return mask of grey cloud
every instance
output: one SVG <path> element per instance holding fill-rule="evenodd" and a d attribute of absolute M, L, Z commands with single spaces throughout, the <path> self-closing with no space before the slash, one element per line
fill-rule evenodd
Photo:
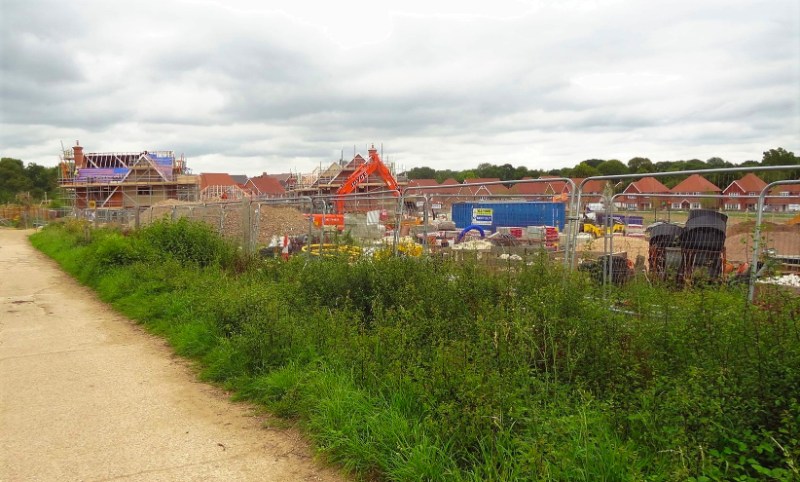
<path fill-rule="evenodd" d="M 777 1 L 768 9 L 751 1 L 679 1 L 656 5 L 640 2 L 578 2 L 539 4 L 524 15 L 519 7 L 490 16 L 462 15 L 425 16 L 409 3 L 399 15 L 374 7 L 372 22 L 356 23 L 344 17 L 327 21 L 322 12 L 305 16 L 301 7 L 267 11 L 254 2 L 138 2 L 121 16 L 118 5 L 105 2 L 5 2 L 3 27 L 18 29 L 3 36 L 2 121 L 27 135 L 24 142 L 2 135 L 2 149 L 48 144 L 48 131 L 86 133 L 88 146 L 114 140 L 182 151 L 207 163 L 254 164 L 261 157 L 269 171 L 286 164 L 327 162 L 331 151 L 366 142 L 384 142 L 405 161 L 462 168 L 465 151 L 476 161 L 510 150 L 521 161 L 551 165 L 627 150 L 654 158 L 685 148 L 718 146 L 721 153 L 772 148 L 775 142 L 789 140 L 785 148 L 798 150 L 800 27 L 792 0 Z M 347 28 L 348 42 L 336 43 Z M 351 43 L 361 37 L 373 43 Z"/>

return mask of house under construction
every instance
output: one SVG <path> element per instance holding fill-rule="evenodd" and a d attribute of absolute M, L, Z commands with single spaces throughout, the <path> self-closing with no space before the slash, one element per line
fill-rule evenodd
<path fill-rule="evenodd" d="M 393 164 L 384 165 L 373 145 L 368 151 L 368 158 L 366 159 L 359 153 L 355 154 L 352 160 L 348 161 L 341 160 L 330 164 L 327 168 L 320 167 L 309 173 L 290 177 L 286 182 L 287 195 L 292 196 L 308 196 L 363 193 L 377 191 L 383 191 L 397 187 L 404 187 L 407 183 L 405 176 L 399 176 L 395 173 Z M 357 177 L 358 183 L 348 190 L 345 186 L 352 177 Z M 360 176 L 356 176 L 356 173 L 363 174 Z"/>
<path fill-rule="evenodd" d="M 59 182 L 66 199 L 76 209 L 126 209 L 150 206 L 161 201 L 172 199 L 184 201 L 196 201 L 198 197 L 198 178 L 188 172 L 184 157 L 177 158 L 173 151 L 156 151 L 100 153 L 85 153 L 77 141 L 73 148 L 64 150 L 60 165 Z"/>

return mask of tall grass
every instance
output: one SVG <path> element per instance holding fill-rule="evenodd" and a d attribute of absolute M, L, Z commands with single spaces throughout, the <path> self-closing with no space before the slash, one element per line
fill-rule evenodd
<path fill-rule="evenodd" d="M 713 287 L 678 293 L 635 283 L 612 294 L 613 304 L 605 300 L 585 277 L 562 272 L 544 258 L 505 270 L 489 269 L 473 262 L 393 258 L 378 260 L 319 259 L 261 262 L 243 257 L 202 225 L 185 222 L 157 224 L 131 236 L 74 225 L 42 230 L 31 241 L 116 308 L 168 338 L 179 354 L 200 360 L 203 378 L 227 385 L 241 398 L 263 403 L 279 415 L 300 421 L 325 456 L 358 474 L 396 480 L 788 480 L 799 478 L 800 300 L 777 292 L 761 306 L 750 306 L 739 288 Z"/>

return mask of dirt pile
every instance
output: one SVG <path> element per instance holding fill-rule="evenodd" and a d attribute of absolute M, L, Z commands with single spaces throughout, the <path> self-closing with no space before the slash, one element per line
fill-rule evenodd
<path fill-rule="evenodd" d="M 207 223 L 223 236 L 230 239 L 240 240 L 244 238 L 245 227 L 243 221 L 247 208 L 238 202 L 220 203 L 194 203 L 172 200 L 166 200 L 155 204 L 141 213 L 140 222 L 143 227 L 162 218 L 184 218 Z M 268 244 L 273 236 L 281 236 L 285 234 L 293 236 L 309 233 L 309 221 L 298 209 L 288 206 L 268 206 L 260 205 L 257 210 L 255 206 L 250 207 L 250 224 L 256 243 L 260 245 Z"/>
<path fill-rule="evenodd" d="M 262 206 L 259 209 L 258 226 L 258 236 L 257 241 L 260 245 L 268 243 L 273 235 L 278 236 L 285 234 L 292 236 L 306 234 L 309 232 L 309 220 L 297 209 L 290 207 L 282 207 Z"/>

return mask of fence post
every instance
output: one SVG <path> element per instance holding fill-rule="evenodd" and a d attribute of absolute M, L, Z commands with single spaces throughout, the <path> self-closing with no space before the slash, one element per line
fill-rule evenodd
<path fill-rule="evenodd" d="M 763 212 L 765 199 L 769 190 L 776 186 L 781 185 L 795 184 L 800 183 L 800 180 L 780 180 L 767 184 L 762 190 L 759 196 L 757 206 L 757 215 L 754 238 L 752 262 L 750 268 L 750 274 L 748 290 L 748 301 L 752 303 L 754 301 L 755 287 L 758 269 L 757 263 L 758 263 Z"/>
<path fill-rule="evenodd" d="M 246 254 L 250 254 L 252 252 L 251 237 L 251 215 L 250 204 L 247 198 L 243 198 L 241 207 L 242 211 L 242 247 Z"/>

